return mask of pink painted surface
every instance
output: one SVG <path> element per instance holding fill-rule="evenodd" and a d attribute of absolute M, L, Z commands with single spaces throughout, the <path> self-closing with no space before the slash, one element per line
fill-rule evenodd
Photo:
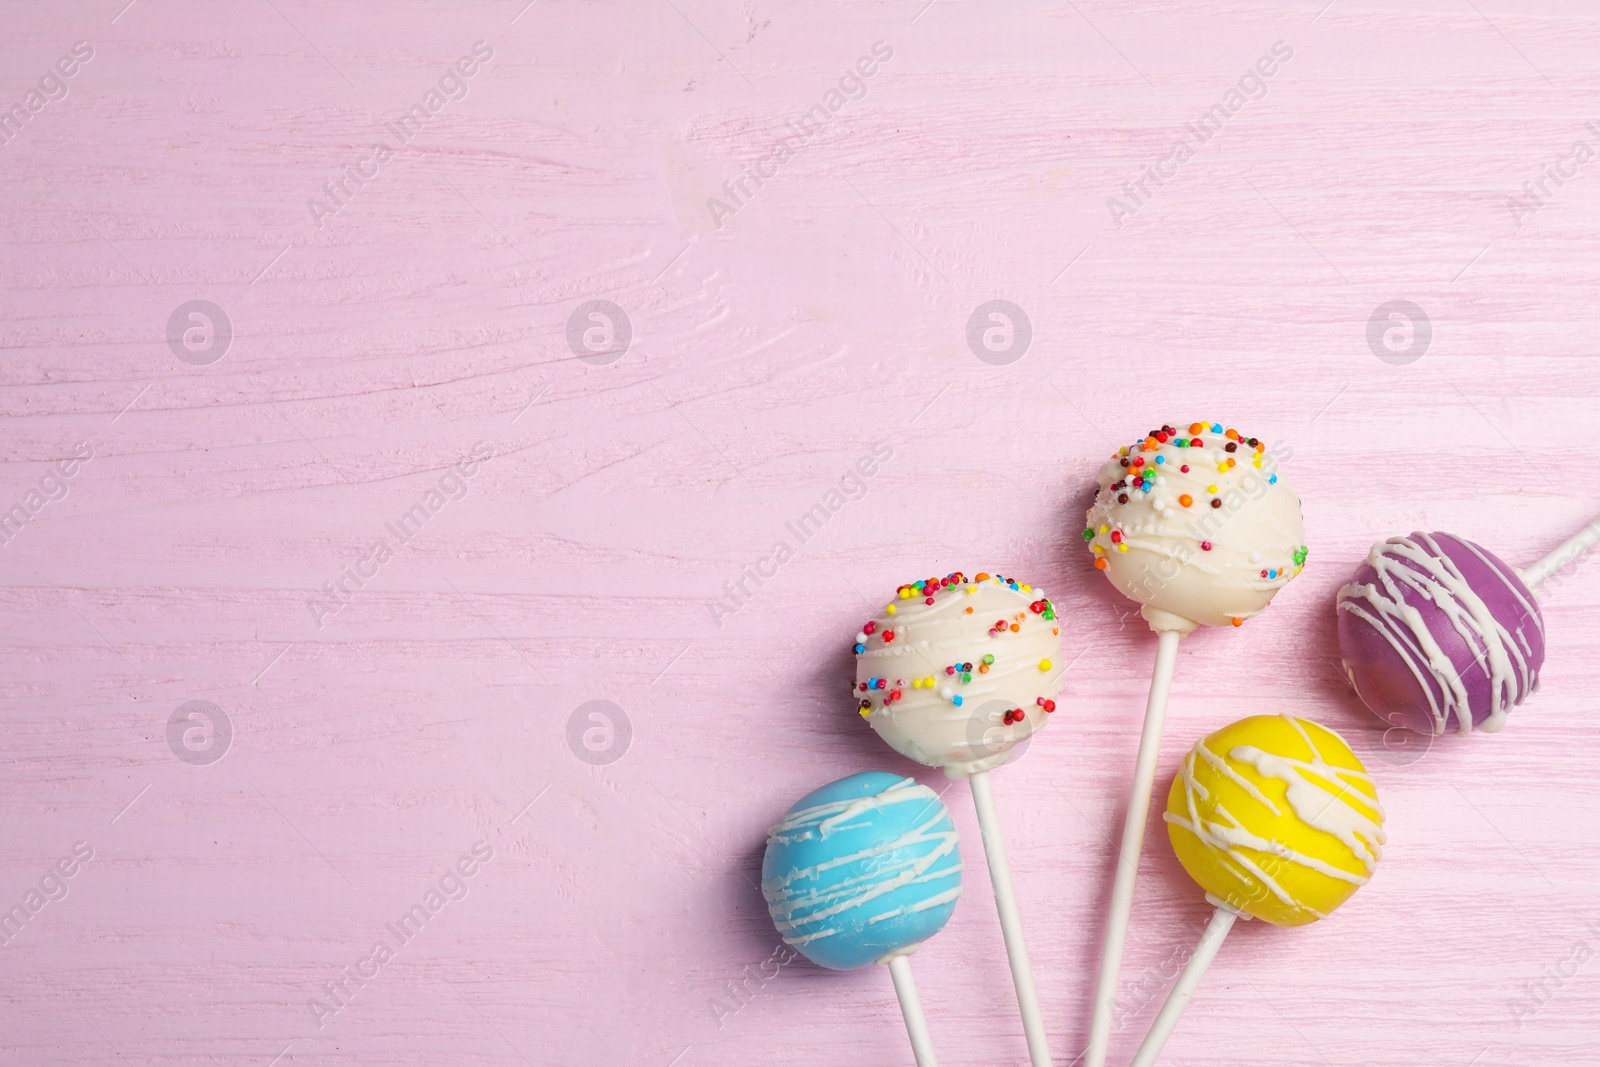
<path fill-rule="evenodd" d="M 1259 621 L 1183 643 L 1160 773 L 1199 735 L 1246 713 L 1293 711 L 1341 729 L 1378 773 L 1393 842 L 1375 881 L 1330 921 L 1297 931 L 1241 927 L 1223 948 L 1164 1063 L 1492 1065 L 1600 1060 L 1597 741 L 1600 564 L 1580 568 L 1547 595 L 1550 654 L 1542 689 L 1502 733 L 1393 754 L 1336 672 L 1332 595 L 1374 539 L 1419 528 L 1447 528 L 1527 563 L 1600 511 L 1578 444 L 1595 434 L 1599 162 L 1578 161 L 1574 141 L 1598 147 L 1597 28 L 1585 4 L 1134 4 L 572 4 L 193 3 L 6 5 L 0 102 L 22 106 L 4 147 L 1 505 L 28 516 L 0 547 L 5 774 L 0 775 L 0 905 L 60 890 L 1 949 L 0 1059 L 13 1064 L 909 1064 L 887 974 L 766 966 L 777 942 L 755 886 L 766 826 L 805 790 L 861 768 L 917 771 L 876 740 L 846 699 L 847 641 L 869 606 L 911 577 L 986 567 L 1032 577 L 1062 604 L 1072 670 L 1054 723 L 996 783 L 1057 1062 L 1080 1050 L 1152 643 L 1076 542 L 1089 477 L 1112 445 L 1160 420 L 1226 419 L 1294 450 L 1287 468 L 1304 498 L 1311 562 Z M 968 898 L 914 962 L 943 1064 L 1018 1064 L 1025 1056 L 970 802 L 962 785 L 947 793 L 969 855 Z M 1130 1055 L 1207 910 L 1152 824 L 1133 921 L 1113 1063 Z M 1292 52 L 1206 142 L 1116 227 L 1108 205 L 1281 40 Z M 805 544 L 720 621 L 710 606 L 878 443 L 893 455 Z M 1024 308 L 1033 339 L 1020 360 L 991 366 L 968 348 L 967 318 L 991 298 Z M 1422 307 L 1433 333 L 1420 360 L 1391 364 L 1368 348 L 1368 316 L 1396 298 Z M 567 321 L 591 299 L 623 308 L 633 335 L 621 357 L 577 358 Z M 169 747 L 169 717 L 195 699 L 214 703 L 233 732 L 195 730 Z M 168 318 L 195 299 L 224 309 L 232 341 L 182 316 L 175 355 Z M 403 944 L 388 928 L 443 880 L 438 911 Z M 624 711 L 632 737 L 592 727 L 576 710 L 599 699 Z M 803 141 L 785 125 L 832 101 L 838 112 Z M 420 503 L 426 520 L 404 540 L 389 527 Z M 745 165 L 770 176 L 726 202 Z M 46 877 L 81 841 L 93 860 Z M 93 458 L 50 475 L 82 443 Z M 408 138 L 388 128 L 419 104 Z"/>

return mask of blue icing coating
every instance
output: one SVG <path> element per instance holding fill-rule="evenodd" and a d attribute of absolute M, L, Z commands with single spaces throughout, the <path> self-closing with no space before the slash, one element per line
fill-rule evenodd
<path fill-rule="evenodd" d="M 910 778 L 884 772 L 862 772 L 825 785 L 802 798 L 770 832 L 762 870 L 762 887 L 772 918 L 784 941 L 821 966 L 842 970 L 861 967 L 925 940 L 944 928 L 961 893 L 961 862 L 957 832 L 943 803 L 934 791 Z"/>

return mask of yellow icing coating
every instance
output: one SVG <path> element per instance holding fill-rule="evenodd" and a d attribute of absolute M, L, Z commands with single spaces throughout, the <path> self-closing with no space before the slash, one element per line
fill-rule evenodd
<path fill-rule="evenodd" d="M 1371 878 L 1385 840 L 1382 809 L 1371 777 L 1340 735 L 1311 721 L 1282 715 L 1249 717 L 1206 736 L 1191 749 L 1171 786 L 1165 816 L 1173 850 L 1189 874 L 1205 891 L 1247 915 L 1281 926 L 1302 925 L 1327 916 Z"/>

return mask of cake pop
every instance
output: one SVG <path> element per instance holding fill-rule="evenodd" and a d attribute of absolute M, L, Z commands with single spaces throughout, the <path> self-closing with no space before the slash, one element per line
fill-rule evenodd
<path fill-rule="evenodd" d="M 1501 729 L 1508 713 L 1536 689 L 1545 652 L 1544 625 L 1538 604 L 1525 577 L 1483 547 L 1448 533 L 1416 533 L 1375 544 L 1350 583 L 1340 589 L 1337 600 L 1339 642 L 1345 671 L 1360 698 L 1382 720 L 1421 733 Z"/>
<path fill-rule="evenodd" d="M 861 715 L 892 748 L 917 762 L 942 769 L 951 777 L 963 777 L 1004 764 L 1016 746 L 1042 727 L 1055 706 L 1063 671 L 1059 623 L 1053 606 L 1043 592 L 1023 583 L 980 572 L 970 581 L 958 571 L 943 578 L 923 580 L 901 586 L 881 616 L 865 623 L 856 637 L 857 675 L 854 689 Z"/>
<path fill-rule="evenodd" d="M 917 996 L 908 958 L 921 943 L 944 928 L 961 893 L 961 862 L 957 832 L 939 795 L 913 779 L 883 772 L 863 772 L 832 782 L 802 797 L 770 831 L 762 868 L 762 890 L 773 920 L 784 941 L 821 966 L 842 971 L 881 961 L 890 968 L 918 1067 L 935 1067 L 926 1022 Z"/>
<path fill-rule="evenodd" d="M 853 644 L 858 663 L 852 692 L 858 711 L 895 750 L 923 764 L 943 768 L 948 777 L 969 779 L 981 829 L 1001 926 L 1033 1067 L 1050 1067 L 1048 1047 L 988 772 L 1011 758 L 1017 746 L 1042 727 L 1056 707 L 1063 674 L 1059 621 L 1049 597 L 1027 583 L 980 571 L 971 578 L 956 572 L 902 585 L 880 615 L 863 624 Z"/>
<path fill-rule="evenodd" d="M 1300 926 L 1326 917 L 1371 879 L 1386 839 L 1383 813 L 1372 778 L 1340 735 L 1311 721 L 1284 715 L 1245 718 L 1202 739 L 1191 749 L 1171 787 L 1164 816 L 1174 853 L 1217 909 L 1132 1062 L 1132 1067 L 1151 1067 L 1231 926 L 1240 915 L 1280 926 Z"/>
<path fill-rule="evenodd" d="M 1276 591 L 1301 571 L 1307 555 L 1299 499 L 1278 474 L 1276 458 L 1262 441 L 1216 423 L 1194 422 L 1184 432 L 1167 425 L 1113 455 L 1098 473 L 1099 491 L 1088 513 L 1083 536 L 1100 568 L 1119 590 L 1145 607 L 1142 612 L 1153 628 L 1189 632 L 1197 625 L 1238 625 L 1266 609 Z"/>
<path fill-rule="evenodd" d="M 1156 655 L 1117 865 L 1085 1060 L 1086 1067 L 1104 1067 L 1112 1024 L 1116 990 L 1178 642 L 1200 625 L 1239 626 L 1265 609 L 1279 589 L 1302 571 L 1307 555 L 1299 500 L 1278 471 L 1278 458 L 1262 441 L 1216 422 L 1194 422 L 1181 429 L 1169 424 L 1118 450 L 1098 473 L 1099 489 L 1082 534 L 1096 565 L 1120 591 L 1141 605 L 1141 614 L 1157 636 Z"/>

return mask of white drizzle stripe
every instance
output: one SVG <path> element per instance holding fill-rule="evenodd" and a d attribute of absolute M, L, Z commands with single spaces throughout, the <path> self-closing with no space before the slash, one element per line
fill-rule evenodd
<path fill-rule="evenodd" d="M 884 895 L 911 886 L 955 881 L 955 885 L 931 894 L 908 908 L 896 907 L 866 920 L 875 923 L 902 913 L 926 910 L 959 898 L 962 863 L 950 855 L 957 850 L 957 833 L 935 792 L 906 777 L 876 795 L 828 802 L 795 811 L 771 829 L 768 841 L 789 844 L 813 838 L 821 840 L 838 833 L 869 828 L 867 822 L 851 822 L 858 816 L 891 804 L 919 802 L 933 814 L 891 840 L 763 880 L 762 889 L 777 928 L 789 944 L 800 945 L 840 934 L 843 928 L 831 925 L 819 930 L 814 926 L 859 908 Z M 876 857 L 885 858 L 865 872 L 824 886 L 803 885 L 827 870 Z M 919 846 L 933 846 L 919 852 Z"/>
<path fill-rule="evenodd" d="M 1198 800 L 1209 799 L 1209 793 L 1193 778 L 1194 762 L 1200 750 L 1204 748 L 1202 743 L 1189 753 L 1185 761 L 1185 801 L 1189 814 L 1188 820 L 1164 811 L 1164 820 L 1187 829 L 1203 842 L 1209 842 L 1199 829 L 1207 824 L 1199 815 Z M 1219 850 L 1219 857 L 1225 866 L 1242 881 L 1248 883 L 1252 876 L 1287 905 L 1293 907 L 1300 906 L 1283 888 L 1252 860 L 1232 849 Z M 1238 820 L 1230 813 L 1218 806 L 1217 812 L 1234 827 L 1239 828 Z M 1207 750 L 1208 764 L 1216 756 Z"/>
<path fill-rule="evenodd" d="M 1472 729 L 1476 711 L 1484 712 L 1478 728 L 1491 732 L 1502 728 L 1507 712 L 1527 697 L 1537 685 L 1537 671 L 1530 662 L 1531 646 L 1520 632 L 1514 635 L 1495 618 L 1484 597 L 1477 592 L 1431 534 L 1416 533 L 1409 537 L 1395 537 L 1372 547 L 1366 562 L 1375 572 L 1376 582 L 1346 584 L 1339 592 L 1338 610 L 1359 619 L 1384 638 L 1410 670 L 1427 698 L 1435 733 L 1443 733 L 1452 718 L 1463 733 Z M 1423 613 L 1408 602 L 1407 596 L 1433 604 L 1473 652 L 1472 668 L 1487 674 L 1491 693 L 1487 709 L 1474 709 L 1461 671 L 1439 644 Z M 1543 640 L 1542 613 L 1519 589 L 1509 574 L 1470 542 L 1452 537 L 1486 565 L 1505 591 L 1512 595 Z M 1356 672 L 1345 665 L 1354 682 Z"/>
<path fill-rule="evenodd" d="M 935 848 L 920 857 L 897 857 L 895 862 L 864 874 L 824 887 L 793 892 L 787 887 L 798 878 L 809 878 L 846 862 L 854 862 L 875 854 L 888 854 L 886 849 L 873 849 L 848 858 L 793 872 L 790 877 L 763 886 L 771 906 L 774 920 L 781 933 L 820 921 L 861 906 L 876 898 L 905 887 L 959 877 L 961 865 L 948 864 L 936 871 L 929 870 L 954 849 L 956 843 L 954 830 L 938 834 L 926 834 L 929 827 L 945 819 L 941 818 L 908 832 L 892 843 L 895 849 L 907 848 L 932 841 L 937 843 Z"/>
<path fill-rule="evenodd" d="M 1342 590 L 1338 609 L 1361 620 L 1386 637 L 1399 653 L 1401 661 L 1411 673 L 1419 688 L 1427 698 L 1435 733 L 1442 733 L 1448 717 L 1444 709 L 1444 681 L 1427 667 L 1427 656 L 1417 645 L 1411 625 L 1401 628 L 1399 623 L 1390 621 L 1390 617 L 1371 614 L 1351 600 L 1344 599 Z M 1346 662 L 1346 673 L 1359 695 L 1360 687 L 1357 672 Z M 1400 612 L 1415 611 L 1408 606 L 1400 606 Z M 1418 616 L 1417 625 L 1425 627 Z"/>
<path fill-rule="evenodd" d="M 769 838 L 785 841 L 802 840 L 816 827 L 820 836 L 827 836 L 834 826 L 822 827 L 836 816 L 848 812 L 860 813 L 887 804 L 926 800 L 925 793 L 937 799 L 937 795 L 907 776 L 879 793 L 851 799 L 830 801 L 791 812 L 769 830 Z M 798 831 L 798 837 L 790 837 Z"/>
<path fill-rule="evenodd" d="M 1224 758 L 1200 741 L 1186 757 L 1181 771 L 1187 817 L 1164 812 L 1164 820 L 1185 829 L 1218 854 L 1223 863 L 1246 883 L 1254 880 L 1284 904 L 1323 919 L 1325 915 L 1289 894 L 1282 884 L 1240 849 L 1268 854 L 1358 887 L 1368 882 L 1387 838 L 1382 826 L 1383 814 L 1370 774 L 1328 764 L 1320 747 L 1301 721 L 1284 714 L 1311 753 L 1308 760 L 1267 752 L 1253 745 L 1235 745 Z M 1232 759 L 1252 768 L 1259 775 L 1285 783 L 1286 799 L 1297 818 L 1314 829 L 1330 835 L 1345 845 L 1366 873 L 1354 872 L 1294 850 L 1284 843 L 1250 832 L 1239 818 L 1219 803 L 1210 804 L 1215 820 L 1201 816 L 1200 802 L 1211 799 L 1195 775 L 1199 759 L 1247 789 L 1246 794 L 1277 817 L 1282 813 L 1259 789 L 1246 782 L 1227 762 Z M 1357 783 L 1369 787 L 1371 792 L 1356 788 Z"/>
<path fill-rule="evenodd" d="M 1367 877 L 1353 875 L 1328 865 L 1307 861 L 1309 865 L 1328 875 L 1365 885 L 1381 855 L 1381 830 L 1376 821 L 1343 798 L 1350 788 L 1340 782 L 1338 793 L 1330 792 L 1325 783 L 1331 776 L 1321 774 L 1313 763 L 1275 755 L 1247 745 L 1235 747 L 1230 753 L 1231 757 L 1254 768 L 1260 774 L 1284 781 L 1288 787 L 1287 798 L 1297 817 L 1312 827 L 1336 837 L 1349 848 L 1366 870 Z"/>
<path fill-rule="evenodd" d="M 912 914 L 954 901 L 962 894 L 959 886 L 934 895 L 907 907 L 898 907 L 888 912 L 873 916 L 868 920 L 869 924 L 906 914 Z M 960 871 L 962 867 L 958 866 L 953 870 Z"/>
<path fill-rule="evenodd" d="M 1459 544 L 1463 546 L 1500 577 L 1505 587 L 1517 600 L 1524 612 L 1534 617 L 1542 637 L 1543 633 L 1541 613 L 1537 609 L 1535 602 L 1523 596 L 1518 586 L 1522 581 L 1513 574 L 1503 562 L 1489 556 L 1476 544 L 1461 538 L 1452 538 Z"/>
<path fill-rule="evenodd" d="M 1196 748 L 1195 753 L 1203 758 L 1208 764 L 1238 785 L 1277 816 L 1281 814 L 1280 809 L 1253 783 L 1233 769 L 1225 760 L 1201 745 Z"/>
<path fill-rule="evenodd" d="M 846 880 L 821 891 L 807 892 L 769 898 L 773 919 L 780 933 L 786 936 L 823 921 L 856 909 L 884 895 L 907 887 L 959 878 L 962 868 L 958 863 L 933 871 L 927 869 L 948 853 L 939 850 L 912 862 L 888 868 L 871 876 Z M 926 838 L 908 837 L 905 842 L 907 846 L 925 842 Z M 952 900 L 960 896 L 960 887 L 953 887 L 955 895 Z"/>

